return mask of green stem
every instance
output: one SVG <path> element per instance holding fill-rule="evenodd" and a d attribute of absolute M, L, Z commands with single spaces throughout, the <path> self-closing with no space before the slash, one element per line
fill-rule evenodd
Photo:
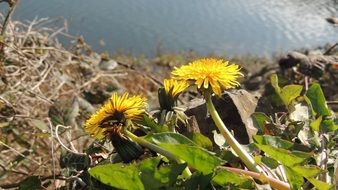
<path fill-rule="evenodd" d="M 131 131 L 126 130 L 125 133 L 125 135 L 134 141 L 141 145 L 162 155 L 167 157 L 168 159 L 176 161 L 178 163 L 184 163 L 184 161 L 178 158 L 173 154 L 156 145 L 149 142 L 144 139 L 137 136 L 130 132 Z M 185 178 L 189 178 L 192 175 L 191 172 L 188 167 L 186 167 L 182 174 Z"/>
<path fill-rule="evenodd" d="M 224 137 L 229 145 L 234 150 L 241 160 L 242 160 L 249 170 L 256 172 L 261 173 L 263 172 L 262 168 L 258 165 L 256 163 L 249 153 L 245 150 L 244 149 L 232 135 L 231 133 L 226 127 L 221 119 L 212 102 L 210 93 L 205 93 L 205 96 L 207 108 L 218 129 L 219 129 L 221 133 Z"/>

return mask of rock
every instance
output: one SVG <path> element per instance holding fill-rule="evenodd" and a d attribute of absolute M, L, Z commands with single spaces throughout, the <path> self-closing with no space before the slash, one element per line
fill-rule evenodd
<path fill-rule="evenodd" d="M 298 63 L 303 62 L 308 63 L 309 61 L 307 56 L 301 53 L 294 51 L 292 51 L 285 56 L 280 59 L 279 62 L 278 62 L 281 69 L 287 69 L 296 66 Z"/>
<path fill-rule="evenodd" d="M 306 56 L 305 54 L 293 51 L 289 53 L 284 57 L 279 60 L 279 65 L 282 71 L 284 71 L 287 69 L 292 68 L 297 66 L 298 67 L 298 71 L 303 74 L 314 78 L 318 78 L 322 76 L 324 71 L 325 71 L 327 65 L 337 65 L 338 63 L 338 56 L 336 55 L 325 55 L 320 51 L 310 51 Z"/>
<path fill-rule="evenodd" d="M 221 118 L 230 131 L 233 131 L 235 138 L 242 144 L 247 144 L 252 141 L 252 136 L 256 134 L 257 130 L 253 125 L 253 122 L 250 116 L 255 110 L 257 103 L 257 98 L 248 92 L 244 90 L 234 90 L 229 92 L 225 92 L 221 98 L 213 97 L 213 101 L 216 108 Z M 213 140 L 213 135 L 212 131 L 217 129 L 211 117 L 207 113 L 205 102 L 203 99 L 195 99 L 189 103 L 187 112 L 185 113 L 189 116 L 195 116 L 199 128 L 202 134 L 208 137 Z"/>
<path fill-rule="evenodd" d="M 114 60 L 111 60 L 107 61 L 102 61 L 99 63 L 99 67 L 101 70 L 110 71 L 115 69 L 118 65 L 118 63 Z"/>

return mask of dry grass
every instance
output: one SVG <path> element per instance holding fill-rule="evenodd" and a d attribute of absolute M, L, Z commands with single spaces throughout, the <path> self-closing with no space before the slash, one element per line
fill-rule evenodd
<path fill-rule="evenodd" d="M 16 21 L 9 23 L 6 32 L 6 37 L 2 43 L 4 47 L 2 69 L 2 81 L 0 89 L 0 187 L 6 187 L 6 184 L 14 184 L 29 176 L 35 175 L 43 176 L 47 179 L 60 174 L 60 168 L 58 162 L 60 154 L 60 144 L 55 137 L 55 123 L 51 122 L 49 110 L 71 110 L 71 128 L 62 134 L 60 138 L 65 144 L 74 150 L 81 152 L 91 140 L 83 131 L 82 126 L 83 120 L 96 109 L 91 104 L 100 104 L 110 95 L 111 91 L 116 90 L 122 91 L 129 90 L 133 93 L 140 93 L 150 97 L 155 93 L 160 83 L 153 75 L 147 75 L 140 67 L 131 66 L 127 63 L 117 62 L 106 56 L 102 56 L 92 51 L 82 38 L 76 38 L 68 35 L 66 26 L 55 29 L 50 27 L 51 20 L 43 18 L 26 23 Z M 68 51 L 57 41 L 56 36 L 61 36 L 71 40 L 73 45 Z M 139 82 L 135 88 L 135 81 Z M 5 19 L 1 15 L 1 20 Z"/>

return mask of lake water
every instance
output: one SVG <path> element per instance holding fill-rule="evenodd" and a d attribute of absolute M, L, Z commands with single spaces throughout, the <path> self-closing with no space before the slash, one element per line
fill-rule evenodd
<path fill-rule="evenodd" d="M 172 52 L 193 50 L 202 54 L 213 53 L 230 56 L 250 53 L 256 55 L 270 55 L 274 53 L 304 47 L 315 47 L 329 42 L 334 44 L 338 39 L 338 27 L 333 26 L 326 22 L 325 18 L 338 15 L 338 2 L 333 0 L 197 0 L 73 0 L 22 0 L 14 16 L 15 19 L 26 20 L 31 20 L 35 17 L 63 18 L 68 20 L 69 32 L 74 35 L 83 35 L 89 44 L 97 51 L 105 51 L 112 52 L 119 50 L 137 55 L 142 54 L 153 56 L 159 46 L 166 51 Z M 105 41 L 105 46 L 100 45 L 99 40 Z"/>

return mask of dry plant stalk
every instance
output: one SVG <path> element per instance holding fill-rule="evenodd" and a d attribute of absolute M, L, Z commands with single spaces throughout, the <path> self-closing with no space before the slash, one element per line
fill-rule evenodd
<path fill-rule="evenodd" d="M 31 175 L 50 176 L 57 176 L 60 172 L 58 160 L 60 152 L 60 145 L 52 142 L 51 135 L 54 131 L 48 127 L 48 111 L 55 101 L 62 99 L 78 99 L 79 102 L 83 102 L 83 92 L 94 88 L 98 85 L 102 87 L 113 84 L 120 89 L 127 89 L 129 84 L 121 83 L 129 72 L 135 72 L 135 69 L 124 64 L 118 64 L 112 69 L 103 69 L 99 66 L 103 60 L 100 55 L 92 51 L 84 41 L 68 34 L 66 24 L 61 27 L 52 27 L 57 21 L 44 18 L 37 18 L 27 23 L 16 21 L 9 22 L 6 30 L 5 39 L 3 39 L 4 51 L 4 67 L 7 83 L 0 84 L 0 141 L 8 146 L 0 146 L 0 187 L 4 184 L 21 180 Z M 68 50 L 55 38 L 60 36 L 72 41 L 73 45 L 72 50 Z M 70 142 L 84 135 L 82 126 L 73 125 L 70 132 L 77 134 Z M 44 121 L 47 127 L 45 132 L 38 128 L 33 120 Z M 79 147 L 84 147 L 82 143 L 89 143 L 85 140 L 81 141 L 77 140 Z M 4 21 L 4 16 L 0 14 L 0 21 Z M 89 110 L 91 105 L 85 102 L 87 106 Z M 150 93 L 145 89 L 145 93 Z M 55 166 L 53 160 L 56 161 Z"/>

